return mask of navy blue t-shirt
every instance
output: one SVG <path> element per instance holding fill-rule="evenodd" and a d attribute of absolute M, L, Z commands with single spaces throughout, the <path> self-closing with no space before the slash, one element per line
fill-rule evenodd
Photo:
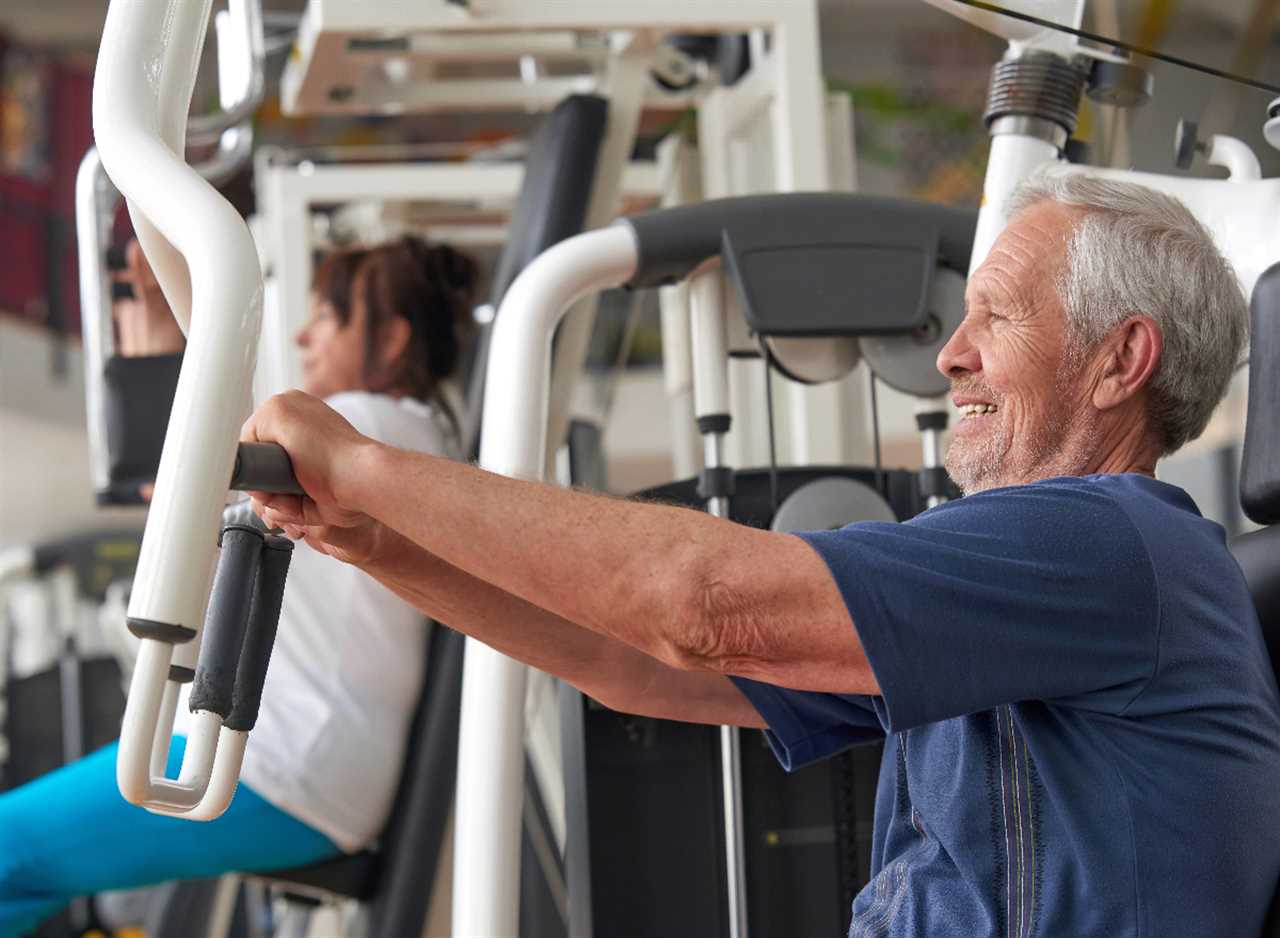
<path fill-rule="evenodd" d="M 794 691 L 744 679 L 734 680 L 768 723 L 770 743 L 788 769 L 835 753 L 853 744 L 886 737 L 875 814 L 872 881 L 855 899 L 850 937 L 1079 938 L 1255 938 L 1280 872 L 1280 700 L 1249 593 L 1219 526 L 1204 519 L 1183 490 L 1137 474 L 1054 479 L 982 493 L 937 507 L 903 524 L 859 523 L 834 531 L 801 535 L 825 560 L 845 600 L 882 692 L 875 697 Z"/>

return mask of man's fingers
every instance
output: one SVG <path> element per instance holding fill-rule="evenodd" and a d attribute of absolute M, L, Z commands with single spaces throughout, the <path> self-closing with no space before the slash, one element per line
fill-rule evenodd
<path fill-rule="evenodd" d="M 255 491 L 250 493 L 251 499 L 255 505 L 274 512 L 285 519 L 302 523 L 306 516 L 303 501 L 305 496 Z"/>

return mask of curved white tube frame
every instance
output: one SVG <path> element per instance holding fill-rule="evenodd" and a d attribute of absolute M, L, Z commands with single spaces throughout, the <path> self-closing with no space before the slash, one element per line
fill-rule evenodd
<path fill-rule="evenodd" d="M 127 200 L 141 243 L 180 322 L 185 321 L 188 341 L 144 535 L 128 613 L 131 618 L 185 627 L 196 637 L 179 646 L 155 638 L 142 639 L 123 722 L 116 777 L 124 798 L 160 813 L 216 816 L 230 802 L 226 784 L 210 785 L 217 763 L 236 759 L 242 741 L 217 731 L 215 715 L 198 713 L 178 781 L 152 770 L 163 763 L 172 729 L 170 666 L 194 668 L 215 559 L 217 533 L 241 424 L 250 406 L 249 390 L 262 312 L 262 275 L 253 241 L 243 220 L 206 180 L 183 162 L 187 111 L 210 9 L 210 0 L 112 0 L 107 15 L 94 83 L 93 120 L 98 153 L 111 180 Z M 227 736 L 225 756 L 218 736 Z"/>
<path fill-rule="evenodd" d="M 79 165 L 76 183 L 76 220 L 82 337 L 85 361 L 85 388 L 91 484 L 96 494 L 105 492 L 109 485 L 109 454 L 107 445 L 103 367 L 114 351 L 111 305 L 111 279 L 104 260 L 118 195 L 104 169 L 96 147 L 91 147 Z M 263 44 L 261 0 L 235 0 L 232 13 L 219 13 L 214 22 L 218 29 L 218 59 L 223 117 L 233 116 L 243 110 L 249 115 L 240 123 L 222 130 L 216 151 L 194 169 L 215 186 L 224 183 L 250 161 L 254 139 L 251 115 L 261 102 L 264 87 L 260 49 Z M 187 144 L 194 143 L 188 127 Z"/>
<path fill-rule="evenodd" d="M 523 738 L 526 667 L 481 643 L 468 638 L 464 668 L 458 767 L 453 899 L 453 935 L 465 938 L 516 935 L 518 928 L 520 837 L 524 780 Z M 616 225 L 567 239 L 540 255 L 513 282 L 496 316 L 487 374 L 480 462 L 485 469 L 514 477 L 539 480 L 544 470 L 548 412 L 551 342 L 557 325 L 572 303 L 590 293 L 625 283 L 633 275 L 639 258 L 630 226 Z"/>

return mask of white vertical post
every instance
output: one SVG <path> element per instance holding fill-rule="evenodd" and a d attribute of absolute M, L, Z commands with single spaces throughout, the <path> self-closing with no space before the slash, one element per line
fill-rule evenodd
<path fill-rule="evenodd" d="M 702 467 L 699 436 L 695 422 L 688 280 L 679 284 L 660 288 L 658 292 L 660 306 L 664 384 L 669 406 L 672 435 L 672 463 L 674 478 L 688 478 Z M 670 135 L 658 145 L 656 153 L 661 189 L 660 203 L 664 208 L 697 201 L 700 194 L 699 176 L 692 149 L 677 135 Z"/>
<path fill-rule="evenodd" d="M 1020 183 L 1040 166 L 1058 160 L 1058 150 L 1053 144 L 1032 136 L 1020 134 L 998 134 L 992 137 L 969 270 L 971 274 L 982 262 L 1007 221 L 1007 205 L 1009 197 Z"/>
<path fill-rule="evenodd" d="M 831 186 L 826 118 L 827 98 L 821 75 L 821 58 L 816 4 L 797 4 L 774 31 L 773 57 L 777 86 L 774 110 L 774 141 L 778 191 L 828 190 Z M 848 462 L 855 450 L 865 448 L 866 432 L 847 405 L 850 396 L 847 381 L 808 387 L 795 382 L 786 382 L 786 399 L 790 414 L 790 459 L 799 464 Z"/>
<path fill-rule="evenodd" d="M 524 780 L 523 743 L 526 667 L 479 642 L 467 639 L 461 709 L 454 858 L 453 935 L 459 938 L 491 938 L 518 934 L 521 822 Z M 481 463 L 486 469 L 513 477 L 542 478 L 546 462 L 551 338 L 567 307 L 590 292 L 621 284 L 633 274 L 637 258 L 634 239 L 628 227 L 619 225 L 571 238 L 543 253 L 514 280 L 496 317 L 486 379 Z"/>
<path fill-rule="evenodd" d="M 298 169 L 263 159 L 254 167 L 257 190 L 266 207 L 263 214 L 264 250 L 266 254 L 274 315 L 264 317 L 258 367 L 258 393 L 269 395 L 300 386 L 302 382 L 301 360 L 293 347 L 293 339 L 308 318 L 311 268 L 310 198 L 304 186 L 299 186 Z"/>

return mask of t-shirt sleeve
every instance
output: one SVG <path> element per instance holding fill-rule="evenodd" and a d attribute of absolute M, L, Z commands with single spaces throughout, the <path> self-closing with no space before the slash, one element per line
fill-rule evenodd
<path fill-rule="evenodd" d="M 853 746 L 882 740 L 884 735 L 882 715 L 878 711 L 879 699 L 859 695 L 842 695 L 796 691 L 749 679 L 734 676 L 731 680 L 767 723 L 766 737 L 775 755 L 786 771 L 790 771 L 840 752 Z"/>
<path fill-rule="evenodd" d="M 941 506 L 905 524 L 857 523 L 835 531 L 801 535 L 826 562 L 848 608 L 879 685 L 886 731 L 894 732 L 1019 701 L 1043 700 L 1108 714 L 1121 714 L 1155 672 L 1159 616 L 1155 575 L 1142 536 L 1122 506 L 1098 484 L 1083 480 L 1058 480 L 979 494 Z M 793 710 L 805 696 L 832 697 L 786 692 Z"/>

